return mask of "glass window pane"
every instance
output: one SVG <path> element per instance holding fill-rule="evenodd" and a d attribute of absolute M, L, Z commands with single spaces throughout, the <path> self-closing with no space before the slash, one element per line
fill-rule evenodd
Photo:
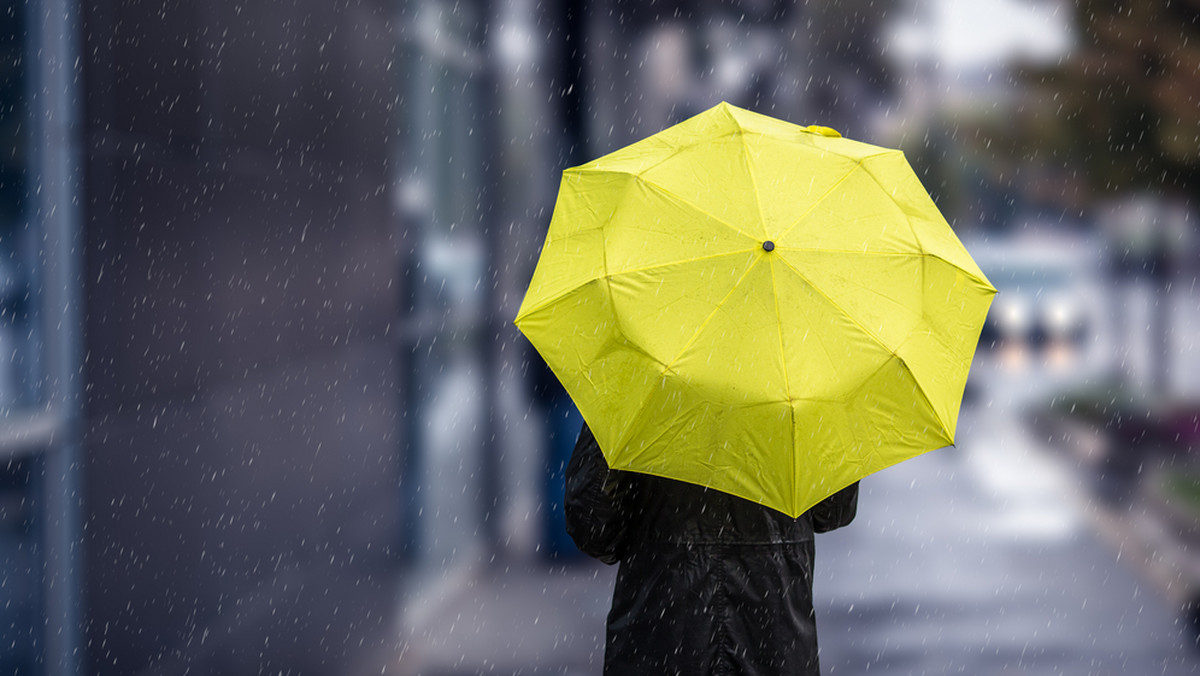
<path fill-rule="evenodd" d="M 36 503 L 33 477 L 36 458 L 0 460 L 0 674 L 29 674 L 42 673 L 34 666 L 40 663 L 39 633 L 36 629 L 41 626 L 38 593 L 41 567 L 38 541 L 34 529 Z"/>
<path fill-rule="evenodd" d="M 413 319 L 411 353 L 412 379 L 406 407 L 414 416 L 408 447 L 406 493 L 410 517 L 405 538 L 414 556 L 432 572 L 451 566 L 477 555 L 484 529 L 483 512 L 488 478 L 484 467 L 486 375 L 481 350 L 485 303 L 486 244 L 483 229 L 484 160 L 480 133 L 482 90 L 481 12 L 478 3 L 428 2 L 412 7 L 414 34 L 404 47 L 410 68 L 405 77 L 406 102 L 400 122 L 406 152 L 402 159 L 401 206 L 412 220 L 411 307 L 407 309 Z"/>
<path fill-rule="evenodd" d="M 30 235 L 28 218 L 30 182 L 28 91 L 24 28 L 25 3 L 8 0 L 0 4 L 0 146 L 0 420 L 13 410 L 29 407 L 37 401 L 38 367 L 32 295 L 35 285 L 36 243 Z"/>
<path fill-rule="evenodd" d="M 0 0 L 0 674 L 44 674 L 44 557 L 43 448 L 29 441 L 30 435 L 46 425 L 34 422 L 33 414 L 42 402 L 42 348 L 38 306 L 41 233 L 34 221 L 36 187 L 31 99 L 31 42 L 27 32 L 33 8 L 24 0 Z"/>

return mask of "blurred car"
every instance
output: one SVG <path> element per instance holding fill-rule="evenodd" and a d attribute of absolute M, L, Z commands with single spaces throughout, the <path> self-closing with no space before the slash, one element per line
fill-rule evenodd
<path fill-rule="evenodd" d="M 964 244 L 998 291 L 982 331 L 977 357 L 996 377 L 1018 376 L 1031 391 L 1101 376 L 1113 366 L 1113 332 L 1110 317 L 1110 283 L 1105 271 L 1105 246 L 1099 238 L 1076 235 L 1058 236 L 1039 234 L 1000 239 L 965 240 Z"/>

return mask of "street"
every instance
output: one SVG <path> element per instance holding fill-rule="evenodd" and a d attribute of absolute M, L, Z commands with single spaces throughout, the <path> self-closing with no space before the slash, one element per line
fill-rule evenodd
<path fill-rule="evenodd" d="M 1116 550 L 1097 537 L 1080 480 L 1053 456 L 1038 448 L 1025 429 L 1006 415 L 976 416 L 964 409 L 959 448 L 933 452 L 864 480 L 858 521 L 847 529 L 818 537 L 817 598 L 823 669 L 826 674 L 1044 674 L 1071 675 L 1200 673 L 1200 652 L 1192 646 L 1175 610 L 1141 578 L 1132 561 L 1121 561 Z"/>
<path fill-rule="evenodd" d="M 1193 646 L 1176 610 L 1142 577 L 1132 556 L 1124 560 L 1098 535 L 1081 478 L 1059 458 L 1041 448 L 1008 413 L 980 415 L 964 407 L 958 448 L 938 450 L 881 472 L 863 481 L 858 517 L 850 527 L 818 536 L 815 593 L 824 674 L 1053 674 L 1061 676 L 1123 674 L 1200 674 L 1200 650 Z M 615 569 L 586 563 L 551 568 L 487 567 L 446 580 L 442 589 L 423 594 L 428 603 L 409 609 L 405 632 L 385 666 L 388 674 L 555 674 L 577 676 L 600 673 L 604 617 Z M 360 673 L 381 673 L 378 666 Z"/>

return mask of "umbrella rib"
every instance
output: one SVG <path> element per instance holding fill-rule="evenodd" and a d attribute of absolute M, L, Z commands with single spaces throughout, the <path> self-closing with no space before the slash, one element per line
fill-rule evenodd
<path fill-rule="evenodd" d="M 664 374 L 673 368 L 676 363 L 692 345 L 729 298 L 738 288 L 750 273 L 757 266 L 757 261 L 748 266 L 741 276 L 732 286 L 722 299 L 715 304 L 713 309 L 699 325 L 693 334 L 674 357 L 670 361 L 664 365 Z"/>
<path fill-rule="evenodd" d="M 522 307 L 514 321 L 518 323 L 529 316 L 544 309 L 568 296 L 578 291 L 589 284 L 604 281 L 606 278 L 592 278 L 584 282 L 566 289 L 551 297 L 544 299 L 536 304 L 529 307 Z"/>
<path fill-rule="evenodd" d="M 939 259 L 954 268 L 959 270 L 972 279 L 976 279 L 975 272 L 968 270 L 957 264 L 938 254 L 926 251 L 916 230 L 912 225 L 911 220 L 906 220 L 909 224 L 914 239 L 922 249 L 923 254 Z M 889 198 L 902 213 L 906 213 L 904 207 L 897 201 L 895 196 L 892 192 L 885 190 L 883 185 L 871 170 L 863 164 L 863 167 L 871 178 Z M 863 159 L 864 163 L 869 160 L 888 153 L 881 153 Z"/>
<path fill-rule="evenodd" d="M 708 143 L 738 133 L 734 131 L 728 131 L 724 133 L 706 137 L 702 140 L 697 140 L 691 143 L 677 146 L 666 156 L 650 165 L 639 170 L 635 176 L 641 179 L 641 174 L 651 170 L 672 159 L 680 153 L 692 147 L 701 143 Z"/>
<path fill-rule="evenodd" d="M 914 377 L 913 381 L 916 391 L 932 413 L 940 427 L 940 431 L 945 433 L 951 445 L 955 444 L 947 424 L 940 416 L 921 383 Z M 876 471 L 893 465 L 900 461 L 884 461 L 878 449 L 872 449 L 868 447 L 863 447 L 875 458 Z M 879 364 L 871 374 L 863 378 L 863 384 L 858 387 L 859 391 L 888 365 L 886 361 Z M 911 374 L 912 372 L 904 358 L 892 352 L 892 357 L 901 364 L 903 368 Z"/>
<path fill-rule="evenodd" d="M 762 248 L 758 246 L 748 247 L 748 248 L 688 258 L 653 264 L 637 268 L 631 268 L 614 272 L 609 272 L 607 276 L 610 277 L 653 271 L 678 265 L 694 263 L 712 260 L 719 258 L 736 256 L 754 253 L 756 249 Z"/>
<path fill-rule="evenodd" d="M 640 168 L 636 172 L 620 169 L 591 166 L 591 163 L 569 168 L 564 170 L 579 173 L 612 173 L 630 175 L 639 178 L 645 173 L 671 160 L 680 153 L 702 142 L 697 140 L 696 142 L 674 147 L 667 155 L 647 166 Z M 725 133 L 706 138 L 703 142 L 710 142 L 733 135 L 735 131 L 730 131 Z"/>
<path fill-rule="evenodd" d="M 780 319 L 777 324 L 779 339 L 781 365 L 784 381 L 784 391 L 788 394 L 789 404 L 787 408 L 788 426 L 793 436 L 792 443 L 795 444 L 795 413 L 792 400 L 793 395 L 789 377 L 784 339 L 783 323 Z M 780 301 L 780 294 L 776 277 L 775 265 L 771 264 L 770 267 L 772 283 L 772 288 L 776 317 L 779 318 L 781 314 Z M 798 453 L 794 452 L 790 454 L 791 460 L 791 482 L 798 482 L 799 471 L 798 458 Z"/>
<path fill-rule="evenodd" d="M 840 255 L 841 254 L 859 257 L 885 257 L 924 259 L 928 259 L 940 262 L 952 269 L 961 272 L 967 279 L 977 282 L 981 281 L 971 272 L 963 269 L 951 261 L 935 253 L 923 251 L 919 252 L 879 252 L 836 249 L 820 249 L 814 248 L 808 249 L 793 247 L 789 251 L 798 252 Z M 876 295 L 880 295 L 878 291 L 866 286 L 859 284 L 859 288 Z"/>
<path fill-rule="evenodd" d="M 793 252 L 825 253 L 832 254 L 844 254 L 856 256 L 901 257 L 922 257 L 931 256 L 941 258 L 934 254 L 922 251 L 875 251 L 859 249 L 847 249 L 818 247 L 788 246 L 786 250 Z"/>
<path fill-rule="evenodd" d="M 753 253 L 761 247 L 755 246 L 744 249 L 719 253 L 687 259 L 683 259 L 612 272 L 606 272 L 605 277 L 594 277 L 574 286 L 565 289 L 553 296 L 544 299 L 535 305 L 522 309 L 518 316 L 517 321 L 527 316 L 554 304 L 588 284 L 597 283 L 603 283 L 608 284 L 612 278 L 626 275 L 653 271 L 678 265 L 696 263 L 724 257 L 731 257 Z"/>
<path fill-rule="evenodd" d="M 954 445 L 954 435 L 947 421 L 943 420 L 940 412 L 928 395 L 922 382 L 916 378 L 914 373 L 913 381 L 922 398 L 941 426 L 941 431 L 945 432 L 951 445 Z M 912 370 L 902 356 L 897 355 L 897 357 L 908 371 L 912 374 Z M 933 337 L 936 342 L 948 351 L 940 336 L 935 333 Z"/>
<path fill-rule="evenodd" d="M 646 405 L 642 405 L 631 419 L 630 424 L 623 432 L 614 448 L 624 449 L 628 446 L 630 434 L 638 429 L 640 418 L 646 409 Z M 627 458 L 622 469 L 658 476 L 672 480 L 672 477 L 654 471 L 633 469 L 641 458 L 641 454 Z M 648 449 L 670 432 L 670 428 L 663 426 L 656 426 L 657 432 L 642 445 Z"/>
<path fill-rule="evenodd" d="M 743 162 L 753 190 L 758 214 L 757 222 L 762 226 L 764 240 L 770 238 L 763 210 L 761 195 L 758 188 L 758 183 L 749 159 L 750 151 L 743 132 L 739 136 L 743 150 L 742 155 Z"/>
<path fill-rule="evenodd" d="M 714 214 L 706 211 L 698 205 L 675 193 L 658 183 L 639 174 L 634 177 L 644 183 L 647 187 L 660 193 L 669 199 L 674 200 L 680 204 L 686 206 L 705 217 L 724 226 L 736 234 L 754 241 L 752 237 L 741 229 Z"/>
<path fill-rule="evenodd" d="M 753 237 L 731 223 L 705 210 L 693 202 L 681 196 L 655 181 L 644 176 L 644 171 L 636 173 L 613 169 L 589 168 L 575 168 L 577 172 L 617 174 L 625 176 L 630 176 L 665 197 L 691 209 L 702 216 L 724 226 L 735 234 L 746 238 L 756 244 L 760 243 Z"/>
<path fill-rule="evenodd" d="M 779 235 L 779 240 L 784 240 L 822 203 L 828 198 L 852 175 L 857 171 L 864 168 L 860 160 L 847 172 L 832 185 L 801 214 L 796 219 L 784 232 Z"/>
<path fill-rule="evenodd" d="M 896 199 L 894 192 L 887 190 L 872 171 L 864 163 L 864 168 L 872 181 L 879 187 L 880 191 L 887 196 L 901 213 L 907 216 L 907 212 L 904 208 Z M 911 220 L 906 217 L 904 220 L 909 226 L 913 239 L 924 252 L 925 247 L 912 224 Z M 872 158 L 863 158 L 867 160 Z"/>
<path fill-rule="evenodd" d="M 781 258 L 782 262 L 786 265 L 818 295 L 826 300 L 826 302 L 843 316 L 847 318 L 874 342 L 891 354 L 897 357 L 896 350 L 890 347 L 872 331 L 865 326 L 814 283 L 800 270 L 793 265 L 785 258 Z"/>
<path fill-rule="evenodd" d="M 980 280 L 974 272 L 966 269 L 943 256 L 936 253 L 922 250 L 915 252 L 893 251 L 875 251 L 789 246 L 787 251 L 800 252 L 809 252 L 839 254 L 848 254 L 856 256 L 893 257 L 932 258 L 942 262 L 954 269 L 959 271 L 969 278 L 982 284 L 984 280 Z M 995 292 L 989 283 L 986 287 Z"/>
<path fill-rule="evenodd" d="M 716 303 L 713 309 L 698 326 L 696 330 L 675 356 L 668 362 L 659 362 L 662 366 L 664 375 L 671 370 L 678 361 L 694 343 L 729 298 L 738 288 L 756 266 L 757 262 L 750 264 L 721 300 Z M 618 448 L 628 443 L 628 435 L 636 428 L 639 417 L 643 414 L 650 402 L 649 398 L 643 400 L 637 409 L 630 418 L 629 424 L 620 434 Z M 760 252 L 760 259 L 763 254 Z"/>
<path fill-rule="evenodd" d="M 780 301 L 779 303 L 780 294 L 776 277 L 775 265 L 770 265 L 772 284 L 773 299 L 777 318 L 781 315 Z M 781 365 L 783 373 L 785 390 L 788 394 L 790 399 L 792 393 L 788 371 L 786 358 L 781 359 Z M 781 357 L 786 354 L 784 342 L 784 332 L 781 320 L 778 324 L 778 330 L 780 350 Z"/>
<path fill-rule="evenodd" d="M 785 259 L 782 259 L 785 264 L 817 294 L 823 298 L 841 314 L 854 324 L 867 336 L 873 341 L 888 352 L 902 364 L 911 373 L 906 360 L 898 352 L 899 346 L 895 350 L 889 346 L 872 331 L 862 324 L 851 314 L 813 283 L 798 269 Z M 932 403 L 920 382 L 914 377 L 913 381 L 921 395 L 928 405 L 944 431 L 949 431 L 949 426 L 942 418 Z M 932 255 L 930 254 L 921 254 L 921 257 Z M 933 334 L 936 340 L 938 335 Z"/>
<path fill-rule="evenodd" d="M 914 376 L 912 379 L 916 390 L 940 426 L 940 431 L 944 433 L 951 445 L 954 445 L 954 436 L 947 421 L 943 420 L 941 415 L 937 408 L 933 403 L 925 389 L 924 385 Z M 906 360 L 897 353 L 894 355 L 909 373 L 913 373 Z"/>

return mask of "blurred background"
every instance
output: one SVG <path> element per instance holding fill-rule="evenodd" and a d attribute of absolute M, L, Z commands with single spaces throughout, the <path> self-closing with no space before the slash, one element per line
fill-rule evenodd
<path fill-rule="evenodd" d="M 1200 469 L 1193 450 L 1200 441 L 1200 215 L 1200 3 L 1195 0 L 697 0 L 300 0 L 240 1 L 0 0 L 0 674 L 599 674 L 612 569 L 583 559 L 562 530 L 562 473 L 581 419 L 511 322 L 540 251 L 562 168 L 590 160 L 724 101 L 803 124 L 824 123 L 853 138 L 903 149 L 953 226 L 999 290 L 976 356 L 956 444 L 865 480 L 858 522 L 818 540 L 817 605 L 826 673 L 1200 673 Z"/>

